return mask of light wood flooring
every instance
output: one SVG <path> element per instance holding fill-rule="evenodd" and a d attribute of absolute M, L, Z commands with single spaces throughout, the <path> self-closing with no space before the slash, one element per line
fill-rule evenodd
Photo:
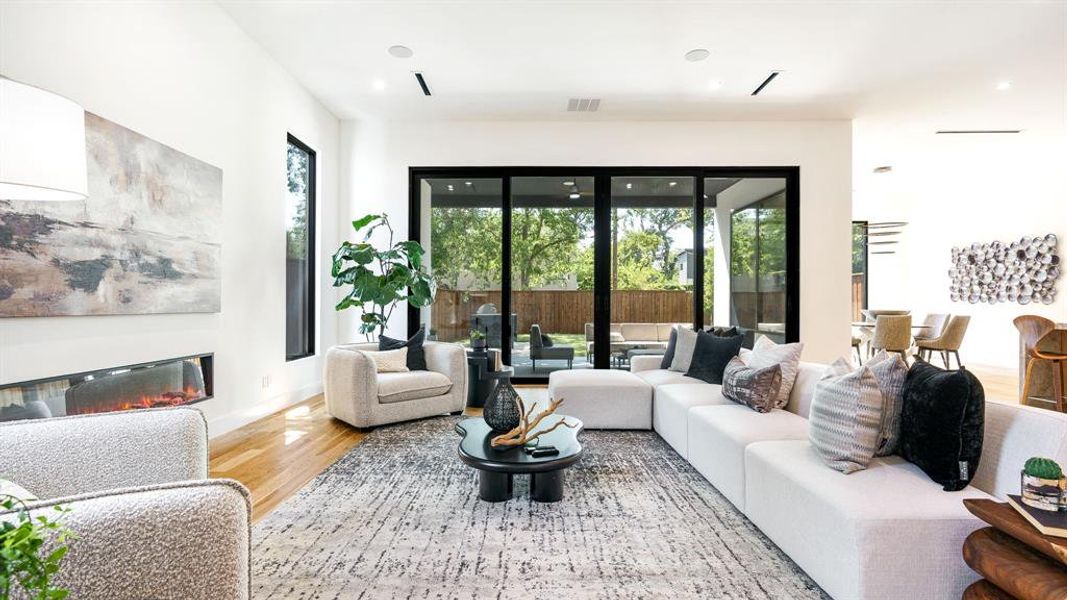
<path fill-rule="evenodd" d="M 210 476 L 238 480 L 250 490 L 253 498 L 253 521 L 259 520 L 280 503 L 295 493 L 323 470 L 361 442 L 367 434 L 329 416 L 326 412 L 322 396 L 318 395 L 292 407 L 271 415 L 212 440 L 210 450 Z M 1017 402 L 1018 376 L 1015 370 L 977 367 L 971 367 L 983 383 L 989 399 L 1007 402 Z M 480 415 L 480 409 L 468 409 L 467 414 Z"/>

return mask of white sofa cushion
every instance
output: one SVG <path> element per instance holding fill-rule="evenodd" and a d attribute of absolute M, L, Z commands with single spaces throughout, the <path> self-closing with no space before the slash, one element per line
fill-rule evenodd
<path fill-rule="evenodd" d="M 1019 494 L 1020 470 L 1027 459 L 1033 456 L 1049 457 L 1063 465 L 1067 465 L 1067 414 L 1033 407 L 986 402 L 982 454 L 977 472 L 970 484 L 1005 501 L 1007 493 Z"/>
<path fill-rule="evenodd" d="M 39 498 L 34 494 L 18 484 L 12 481 L 0 478 L 0 500 L 6 500 L 6 497 L 12 497 L 22 502 L 31 502 Z"/>
<path fill-rule="evenodd" d="M 752 443 L 770 440 L 803 440 L 807 438 L 807 420 L 785 410 L 775 409 L 767 413 L 759 413 L 745 406 L 731 403 L 727 405 L 711 405 L 691 408 L 688 413 L 688 459 L 694 468 L 713 484 L 726 498 L 743 511 L 745 507 L 745 448 Z"/>
<path fill-rule="evenodd" d="M 412 371 L 408 372 L 399 372 L 379 373 L 377 377 L 378 381 L 378 397 L 379 403 L 386 404 L 442 395 L 448 393 L 451 388 L 452 383 L 448 377 L 435 371 Z"/>
<path fill-rule="evenodd" d="M 566 401 L 560 410 L 564 414 L 580 419 L 586 429 L 652 429 L 652 387 L 640 377 L 627 371 L 617 370 L 566 370 L 552 372 L 549 377 L 548 390 L 550 398 Z"/>
<path fill-rule="evenodd" d="M 689 377 L 682 373 L 665 369 L 653 369 L 636 372 L 634 374 L 657 389 L 663 385 L 684 383 L 691 384 L 711 385 L 696 378 Z M 661 357 L 655 357 L 657 360 Z"/>
<path fill-rule="evenodd" d="M 745 514 L 832 597 L 841 600 L 883 600 L 960 598 L 964 588 L 979 577 L 963 562 L 961 547 L 966 536 L 985 525 L 965 509 L 961 501 L 966 498 L 990 498 L 987 494 L 971 486 L 959 492 L 944 492 L 919 469 L 897 456 L 874 458 L 867 469 L 848 475 L 827 468 L 807 441 L 781 441 L 750 444 L 745 453 Z"/>
<path fill-rule="evenodd" d="M 658 328 L 656 323 L 622 323 L 620 329 L 622 335 L 625 341 L 637 342 L 644 341 L 654 342 L 658 340 Z"/>
<path fill-rule="evenodd" d="M 653 426 L 657 433 L 684 458 L 688 458 L 688 412 L 692 407 L 711 405 L 729 405 L 733 403 L 723 396 L 720 385 L 701 383 L 685 383 L 667 384 L 657 387 L 654 395 Z"/>
<path fill-rule="evenodd" d="M 825 371 L 827 365 L 808 362 L 800 362 L 797 376 L 790 394 L 790 399 L 785 409 L 805 418 L 809 418 L 811 400 L 813 396 L 815 387 Z"/>

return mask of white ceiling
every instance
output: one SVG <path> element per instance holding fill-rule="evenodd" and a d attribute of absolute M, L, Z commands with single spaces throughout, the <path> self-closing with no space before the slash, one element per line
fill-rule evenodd
<path fill-rule="evenodd" d="M 219 0 L 226 12 L 341 119 L 372 116 L 396 119 L 794 119 L 851 118 L 882 109 L 888 103 L 936 101 L 944 93 L 973 99 L 985 116 L 1016 113 L 1031 106 L 1037 96 L 1062 104 L 1067 70 L 1067 1 L 827 1 L 805 0 L 766 2 L 536 1 L 417 1 Z M 569 97 L 602 98 L 598 113 L 568 113 L 565 109 Z M 758 97 L 748 95 L 774 69 L 783 73 Z M 411 59 L 394 59 L 386 50 L 395 43 L 415 50 Z M 711 58 L 694 63 L 683 60 L 685 51 L 707 47 Z M 435 95 L 424 98 L 411 72 L 422 71 Z M 996 92 L 994 85 L 1005 78 L 1014 82 L 1010 92 Z M 721 89 L 711 89 L 711 81 L 722 81 Z M 384 90 L 375 90 L 375 81 L 385 82 Z"/>

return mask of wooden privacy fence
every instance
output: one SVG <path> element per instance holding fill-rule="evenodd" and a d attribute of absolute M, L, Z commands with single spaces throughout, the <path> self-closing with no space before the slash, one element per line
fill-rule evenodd
<path fill-rule="evenodd" d="M 852 309 L 852 321 L 855 322 L 864 320 L 861 310 L 865 308 L 865 292 L 864 288 L 865 280 L 865 275 L 862 273 L 856 273 L 852 275 L 851 287 Z"/>
<path fill-rule="evenodd" d="M 512 312 L 516 314 L 519 334 L 528 334 L 531 324 L 539 324 L 545 333 L 583 334 L 585 324 L 593 319 L 593 293 L 589 290 L 533 290 L 512 292 Z M 612 322 L 692 322 L 692 291 L 657 290 L 651 291 L 612 291 Z M 431 328 L 437 331 L 438 338 L 444 340 L 456 340 L 468 337 L 470 316 L 483 304 L 490 303 L 502 308 L 501 292 L 497 290 L 456 290 L 440 289 L 431 310 Z"/>

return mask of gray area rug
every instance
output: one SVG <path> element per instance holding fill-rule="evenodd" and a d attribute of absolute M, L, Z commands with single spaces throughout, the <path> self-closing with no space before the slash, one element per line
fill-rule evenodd
<path fill-rule="evenodd" d="M 676 598 L 785 599 L 827 598 L 816 585 L 708 483 L 653 432 L 585 431 L 580 435 L 585 451 L 580 462 L 568 470 L 564 501 L 550 505 L 529 502 L 525 477 L 516 477 L 516 498 L 500 504 L 478 500 L 476 473 L 457 459 L 456 417 L 444 417 L 381 428 L 254 527 L 252 548 L 254 599 L 413 598 L 530 598 L 556 600 L 563 598 Z"/>

